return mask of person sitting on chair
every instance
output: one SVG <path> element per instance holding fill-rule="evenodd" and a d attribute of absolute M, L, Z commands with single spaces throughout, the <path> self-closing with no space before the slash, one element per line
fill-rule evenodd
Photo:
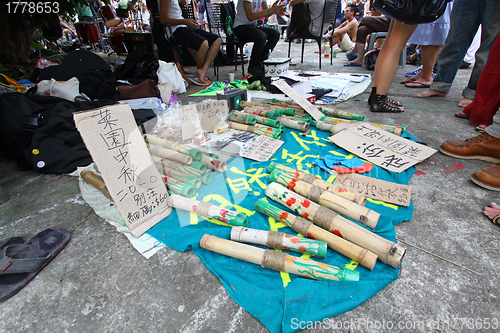
<path fill-rule="evenodd" d="M 356 5 L 351 4 L 346 7 L 344 11 L 344 15 L 346 19 L 342 24 L 333 30 L 326 35 L 333 35 L 332 46 L 337 44 L 341 50 L 345 52 L 351 50 L 355 45 L 358 26 L 358 22 L 354 16 L 357 10 Z M 327 40 L 320 53 L 324 53 L 326 46 L 329 42 L 329 40 Z M 314 51 L 317 53 L 320 51 Z"/>
<path fill-rule="evenodd" d="M 324 0 L 292 0 L 290 4 L 293 9 L 290 24 L 290 32 L 292 36 L 296 36 L 300 35 L 305 37 L 322 35 L 323 31 L 322 22 L 324 6 Z"/>
<path fill-rule="evenodd" d="M 279 3 L 281 0 L 276 1 L 269 9 L 265 0 L 238 0 L 237 11 L 235 18 L 233 31 L 235 36 L 243 43 L 254 42 L 248 68 L 248 72 L 254 76 L 260 76 L 264 75 L 264 66 L 263 61 L 268 59 L 270 51 L 273 50 L 280 38 L 280 33 L 274 28 L 260 26 L 256 26 L 259 19 L 264 17 L 268 17 L 274 14 L 281 15 L 285 15 L 285 6 Z"/>
<path fill-rule="evenodd" d="M 181 9 L 178 3 L 185 4 L 187 0 L 160 0 L 160 22 L 164 25 L 169 24 L 174 38 L 179 44 L 186 47 L 192 55 L 197 65 L 195 84 L 205 85 L 210 84 L 210 80 L 206 76 L 207 70 L 218 54 L 221 44 L 221 38 L 216 35 L 200 29 L 196 21 L 192 19 L 186 19 L 182 18 Z"/>

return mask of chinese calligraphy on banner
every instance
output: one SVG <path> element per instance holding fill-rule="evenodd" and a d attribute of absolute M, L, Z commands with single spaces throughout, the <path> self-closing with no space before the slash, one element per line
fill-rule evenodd
<path fill-rule="evenodd" d="M 387 170 L 399 173 L 431 156 L 436 150 L 429 147 L 398 136 L 366 123 L 345 129 L 329 138 L 332 142 L 352 153 L 362 158 Z"/>
<path fill-rule="evenodd" d="M 141 133 L 136 124 L 131 110 L 128 104 L 119 104 L 91 110 L 74 113 L 75 124 L 101 175 L 113 199 L 132 234 L 138 237 L 172 212 L 172 208 L 167 205 L 168 194 L 159 173 L 154 165 Z"/>

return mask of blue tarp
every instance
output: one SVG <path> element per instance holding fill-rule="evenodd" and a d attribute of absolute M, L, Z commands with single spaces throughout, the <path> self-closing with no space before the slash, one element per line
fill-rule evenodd
<path fill-rule="evenodd" d="M 330 249 L 325 259 L 313 259 L 329 264 L 354 269 L 360 273 L 360 282 L 319 281 L 262 268 L 260 266 L 222 255 L 200 248 L 199 243 L 203 235 L 207 233 L 226 239 L 230 238 L 230 226 L 217 221 L 209 221 L 187 212 L 174 211 L 171 215 L 163 220 L 151 229 L 147 233 L 177 251 L 192 251 L 199 256 L 207 268 L 219 278 L 228 293 L 236 302 L 260 321 L 272 332 L 294 332 L 305 328 L 310 323 L 333 317 L 359 306 L 398 278 L 399 270 L 389 267 L 378 260 L 372 272 Z M 272 161 L 300 170 L 311 173 L 331 182 L 334 177 L 317 168 L 311 169 L 311 162 L 321 156 L 339 154 L 349 156 L 348 152 L 331 143 L 327 138 L 332 133 L 313 130 L 306 136 L 301 136 L 299 132 L 288 129 L 283 139 L 285 143 L 269 162 L 257 162 L 240 158 L 233 158 L 228 161 L 228 170 L 224 173 L 213 173 L 214 178 L 211 184 L 200 189 L 196 199 L 207 201 L 222 207 L 246 213 L 251 216 L 248 227 L 265 230 L 275 230 L 296 235 L 293 230 L 254 210 L 254 204 L 258 199 L 266 197 L 265 193 L 269 180 L 267 168 Z M 397 206 L 369 200 L 365 206 L 381 214 L 375 233 L 392 241 L 396 240 L 394 225 L 412 219 L 413 203 L 408 207 Z M 398 174 L 374 166 L 372 171 L 363 175 L 407 185 L 415 170 L 414 166 Z M 416 141 L 412 136 L 405 133 L 404 136 Z M 298 253 L 290 252 L 291 255 L 300 256 Z M 273 204 L 280 205 L 269 200 Z"/>

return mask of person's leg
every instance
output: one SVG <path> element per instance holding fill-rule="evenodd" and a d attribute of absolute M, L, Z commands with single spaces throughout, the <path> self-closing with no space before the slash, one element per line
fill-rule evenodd
<path fill-rule="evenodd" d="M 261 57 L 264 50 L 266 46 L 267 39 L 267 35 L 262 31 L 255 27 L 251 25 L 240 25 L 233 29 L 235 36 L 241 41 L 245 43 L 250 42 L 254 42 L 249 62 L 248 70 L 252 75 L 256 76 L 264 74 L 261 62 Z"/>
<path fill-rule="evenodd" d="M 406 84 L 407 87 L 422 87 L 422 85 L 430 85 L 433 81 L 433 77 L 432 75 L 434 66 L 437 60 L 437 58 L 442 47 L 441 45 L 420 45 L 422 60 L 422 70 L 415 76 L 410 79 L 402 81 L 408 81 Z"/>
<path fill-rule="evenodd" d="M 492 202 L 490 206 L 485 206 L 483 213 L 485 215 L 490 219 L 493 224 L 500 225 L 500 205 L 494 202 Z"/>
<path fill-rule="evenodd" d="M 279 31 L 274 28 L 266 27 L 258 27 L 257 29 L 263 32 L 264 32 L 267 37 L 267 41 L 264 46 L 263 51 L 262 51 L 260 60 L 263 61 L 268 59 L 270 52 L 274 49 L 278 42 L 280 37 Z"/>
<path fill-rule="evenodd" d="M 419 93 L 418 96 L 423 97 L 429 97 L 433 96 L 442 97 L 446 96 L 450 89 L 453 81 L 466 53 L 478 29 L 480 21 L 479 7 L 478 6 L 479 1 L 463 0 L 455 0 L 450 17 L 450 29 L 447 38 L 438 58 L 438 72 L 431 85 L 431 89 L 425 92 Z"/>

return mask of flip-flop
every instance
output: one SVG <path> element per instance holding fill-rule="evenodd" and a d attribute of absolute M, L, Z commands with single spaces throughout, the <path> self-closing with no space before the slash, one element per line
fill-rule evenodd
<path fill-rule="evenodd" d="M 36 235 L 27 242 L 20 244 L 12 244 L 4 247 L 2 251 L 3 255 L 0 260 L 0 302 L 12 296 L 18 292 L 38 274 L 69 242 L 71 237 L 67 230 L 59 228 L 49 228 Z"/>
<path fill-rule="evenodd" d="M 23 237 L 11 237 L 11 238 L 0 240 L 0 260 L 3 256 L 3 252 L 2 250 L 7 246 L 15 244 L 21 244 L 25 243 L 25 238 Z"/>
<path fill-rule="evenodd" d="M 407 78 L 409 79 L 405 79 L 401 81 L 400 80 L 400 84 L 404 84 L 416 81 L 416 79 L 412 78 Z"/>
<path fill-rule="evenodd" d="M 405 87 L 410 88 L 430 88 L 430 85 L 426 84 L 416 81 L 412 82 L 405 83 Z"/>
<path fill-rule="evenodd" d="M 349 61 L 349 62 L 344 64 L 345 67 L 361 67 L 362 65 L 352 62 L 354 61 Z"/>
<path fill-rule="evenodd" d="M 205 83 L 200 82 L 198 78 L 196 77 L 193 78 L 191 77 L 186 78 L 192 83 L 199 86 L 206 86 L 210 84 L 210 83 L 205 84 Z"/>
<path fill-rule="evenodd" d="M 357 57 L 358 55 L 358 53 L 352 53 L 350 49 L 349 51 L 346 52 L 346 56 L 352 56 Z"/>
<path fill-rule="evenodd" d="M 471 118 L 470 117 L 470 115 L 468 115 L 458 112 L 459 113 L 455 113 L 454 116 L 458 118 L 467 119 Z"/>

